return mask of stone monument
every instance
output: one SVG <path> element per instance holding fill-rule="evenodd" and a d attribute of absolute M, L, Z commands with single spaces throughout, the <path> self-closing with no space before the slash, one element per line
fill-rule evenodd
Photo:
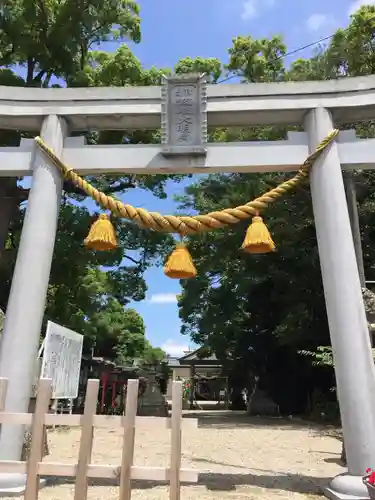
<path fill-rule="evenodd" d="M 168 417 L 168 405 L 165 398 L 161 392 L 158 384 L 156 380 L 156 375 L 151 372 L 142 372 L 140 375 L 146 379 L 147 379 L 147 386 L 145 392 L 141 397 L 139 403 L 138 414 L 141 416 L 153 416 Z"/>
<path fill-rule="evenodd" d="M 266 394 L 266 392 L 260 389 L 256 388 L 248 403 L 247 407 L 247 411 L 248 415 L 254 416 L 273 417 L 279 417 L 280 413 L 278 405 Z"/>

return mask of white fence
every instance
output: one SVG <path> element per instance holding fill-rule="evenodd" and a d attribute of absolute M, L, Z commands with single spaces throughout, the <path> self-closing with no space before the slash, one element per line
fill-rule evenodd
<path fill-rule="evenodd" d="M 172 418 L 148 417 L 136 417 L 138 394 L 138 380 L 129 380 L 126 401 L 126 411 L 124 416 L 110 416 L 96 415 L 99 385 L 99 380 L 88 380 L 84 410 L 83 415 L 64 415 L 47 413 L 52 392 L 52 383 L 50 379 L 40 379 L 37 394 L 35 413 L 9 413 L 3 411 L 7 387 L 7 379 L 0 379 L 0 424 L 10 424 L 31 425 L 31 447 L 27 461 L 0 461 L 0 473 L 27 473 L 27 479 L 24 500 L 38 500 L 39 476 L 75 477 L 75 487 L 74 500 L 87 500 L 88 478 L 119 479 L 119 500 L 131 500 L 131 479 L 169 482 L 169 500 L 180 500 L 180 482 L 196 483 L 198 479 L 198 471 L 181 468 L 181 426 L 197 428 L 197 419 L 182 419 L 182 382 L 173 382 L 172 407 Z M 155 467 L 141 467 L 133 465 L 136 426 L 161 425 L 171 429 L 171 451 L 169 468 Z M 44 426 L 78 426 L 82 428 L 78 460 L 76 464 L 55 463 L 42 461 L 43 438 Z M 120 465 L 105 465 L 91 464 L 94 428 L 120 428 L 123 432 L 122 457 Z"/>

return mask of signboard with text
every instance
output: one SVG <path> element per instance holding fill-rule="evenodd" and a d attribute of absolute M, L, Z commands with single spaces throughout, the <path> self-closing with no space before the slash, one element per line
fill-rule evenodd
<path fill-rule="evenodd" d="M 43 358 L 41 372 L 41 377 L 52 379 L 52 399 L 76 399 L 78 392 L 83 344 L 83 336 L 71 330 L 49 321 L 47 325 L 47 330 L 44 345 Z"/>

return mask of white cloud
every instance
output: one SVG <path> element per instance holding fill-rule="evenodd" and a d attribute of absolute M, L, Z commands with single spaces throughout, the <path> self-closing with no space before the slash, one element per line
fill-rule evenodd
<path fill-rule="evenodd" d="M 257 17 L 258 13 L 256 6 L 256 0 L 246 0 L 243 5 L 243 10 L 241 16 L 242 19 L 245 20 L 253 19 L 253 18 Z"/>
<path fill-rule="evenodd" d="M 260 11 L 265 9 L 269 9 L 274 6 L 275 0 L 245 0 L 242 6 L 242 11 L 241 18 L 245 21 L 258 17 L 261 13 Z"/>
<path fill-rule="evenodd" d="M 348 14 L 351 15 L 355 13 L 361 6 L 366 5 L 375 5 L 375 0 L 356 0 L 350 4 Z"/>
<path fill-rule="evenodd" d="M 306 24 L 308 31 L 313 32 L 317 31 L 324 27 L 325 27 L 330 24 L 330 20 L 328 16 L 324 14 L 319 14 L 317 13 L 312 15 L 307 19 Z"/>
<path fill-rule="evenodd" d="M 170 355 L 175 357 L 179 357 L 183 356 L 184 352 L 189 350 L 188 345 L 180 343 L 177 342 L 172 339 L 168 339 L 161 347 L 166 353 Z"/>
<path fill-rule="evenodd" d="M 151 295 L 151 296 L 148 301 L 153 304 L 162 304 L 173 303 L 177 303 L 177 294 L 169 293 L 158 293 Z"/>

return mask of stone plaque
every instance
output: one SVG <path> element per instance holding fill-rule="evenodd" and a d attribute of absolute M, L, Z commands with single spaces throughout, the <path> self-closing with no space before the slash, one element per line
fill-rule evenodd
<path fill-rule="evenodd" d="M 206 82 L 204 75 L 180 75 L 182 76 L 164 77 L 164 84 L 162 88 L 162 153 L 167 156 L 182 155 L 193 155 L 197 156 L 206 155 L 207 151 L 205 146 L 207 141 Z"/>

